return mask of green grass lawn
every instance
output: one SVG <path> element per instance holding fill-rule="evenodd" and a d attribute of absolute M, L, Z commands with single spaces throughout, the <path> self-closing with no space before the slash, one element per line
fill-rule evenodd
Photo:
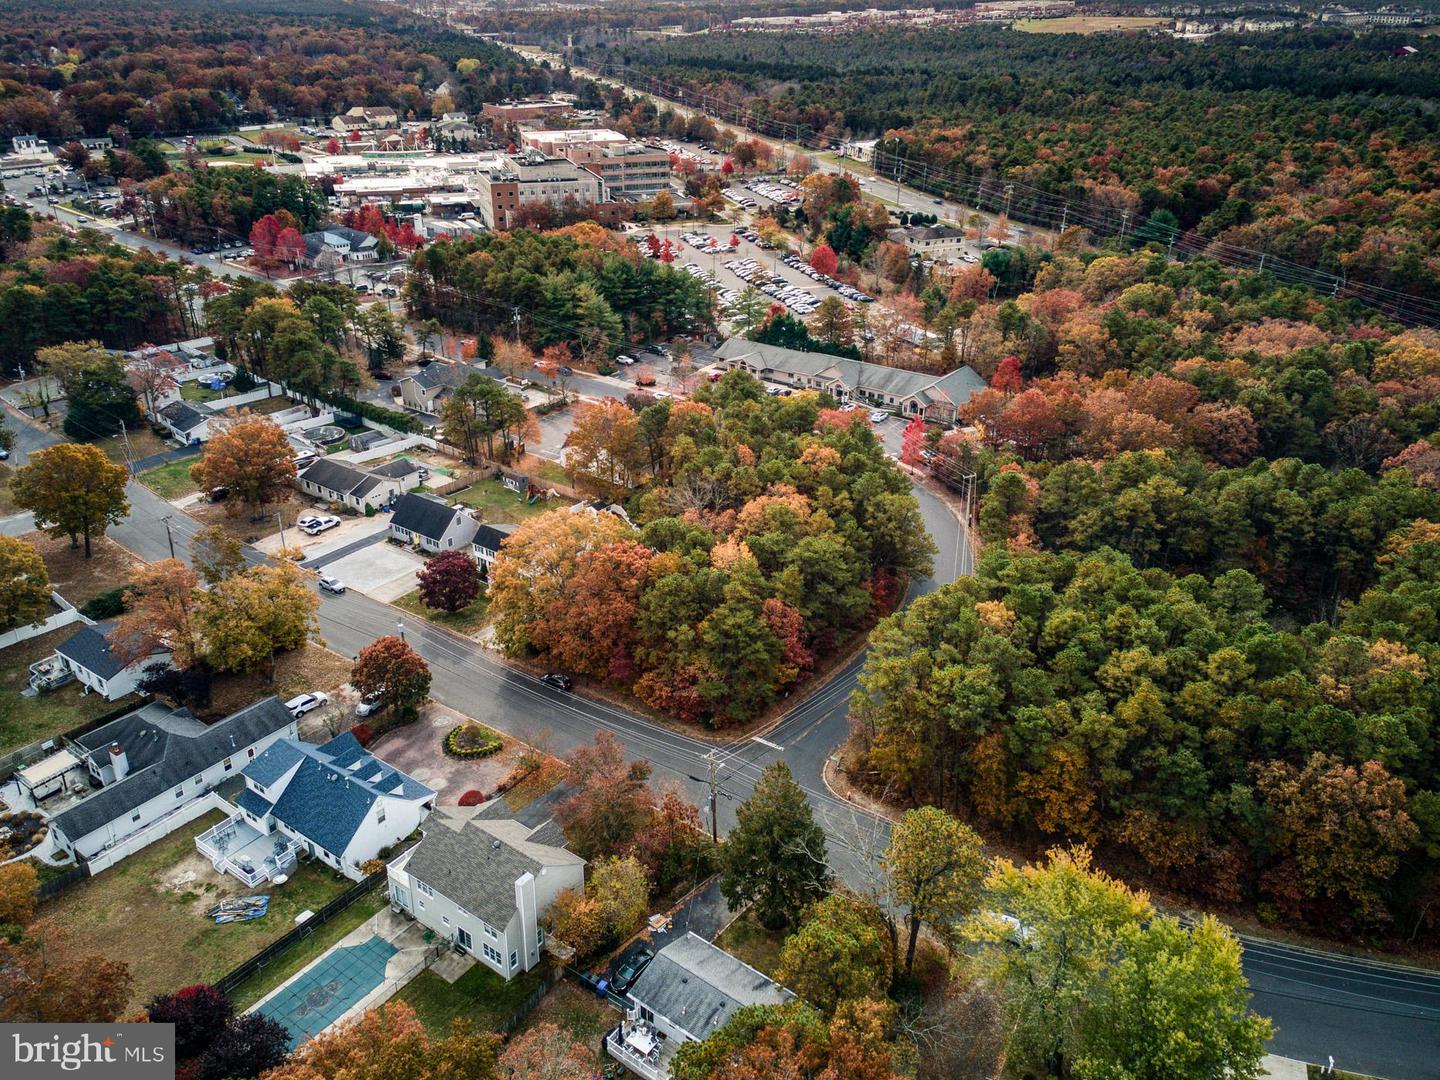
<path fill-rule="evenodd" d="M 468 607 L 453 613 L 427 607 L 421 601 L 419 590 L 415 589 L 394 601 L 394 605 L 418 617 L 466 635 L 475 633 L 485 625 L 488 612 L 488 598 L 484 593 Z"/>
<path fill-rule="evenodd" d="M 264 970 L 248 978 L 231 992 L 230 999 L 238 1012 L 245 1010 L 297 973 L 384 907 L 386 903 L 386 890 L 382 887 L 374 890 L 320 926 L 314 933 L 291 946 L 269 963 Z"/>
<path fill-rule="evenodd" d="M 745 912 L 720 934 L 715 944 L 766 975 L 772 975 L 779 962 L 780 952 L 785 939 L 784 933 L 763 929 L 755 919 L 751 908 Z"/>
<path fill-rule="evenodd" d="M 228 387 L 218 390 L 203 386 L 196 382 L 186 382 L 180 386 L 180 395 L 183 400 L 193 402 L 208 402 L 232 393 Z"/>
<path fill-rule="evenodd" d="M 442 1037 L 449 1034 L 452 1019 L 459 1018 L 472 1021 L 479 1030 L 495 1030 L 514 1013 L 540 982 L 539 969 L 520 974 L 507 982 L 485 965 L 478 962 L 452 985 L 430 970 L 424 971 L 402 989 L 394 998 L 408 1003 L 432 1035 Z"/>
<path fill-rule="evenodd" d="M 74 682 L 35 697 L 21 697 L 21 691 L 29 685 L 29 665 L 54 653 L 56 647 L 79 629 L 75 624 L 20 643 L 0 651 L 0 752 L 12 750 L 36 741 L 50 738 L 125 704 L 126 700 L 139 704 L 134 698 L 112 703 L 99 694 L 83 694 L 79 685 Z"/>
<path fill-rule="evenodd" d="M 139 474 L 139 479 L 164 499 L 173 500 L 198 492 L 199 486 L 191 479 L 190 470 L 198 459 L 186 458 L 150 468 Z"/>
<path fill-rule="evenodd" d="M 557 501 L 540 501 L 530 504 L 518 494 L 507 489 L 497 480 L 487 478 L 448 498 L 480 511 L 484 521 L 496 523 L 518 523 L 564 504 Z"/>
<path fill-rule="evenodd" d="M 297 403 L 284 394 L 278 394 L 271 397 L 263 398 L 242 407 L 258 414 L 267 415 L 283 411 L 293 406 Z"/>
<path fill-rule="evenodd" d="M 542 481 L 554 486 L 568 486 L 570 481 L 564 469 L 557 463 L 545 460 L 536 471 L 536 477 Z"/>
<path fill-rule="evenodd" d="M 570 1035 L 573 1040 L 591 1049 L 594 1053 L 596 1066 L 604 1064 L 607 1059 L 600 1047 L 602 1037 L 620 1021 L 622 1014 L 605 999 L 583 989 L 579 984 L 567 978 L 556 984 L 524 1022 L 520 1030 L 527 1030 L 542 1024 L 554 1024 Z"/>
<path fill-rule="evenodd" d="M 299 912 L 319 909 L 353 885 L 335 871 L 318 863 L 300 864 L 284 885 L 252 891 L 234 877 L 217 874 L 195 847 L 193 838 L 223 819 L 218 810 L 192 822 L 43 905 L 38 913 L 67 927 L 70 939 L 62 951 L 64 959 L 97 952 L 126 963 L 135 980 L 129 1008 L 138 1008 L 152 997 L 193 983 L 214 981 L 293 928 Z M 253 892 L 268 892 L 271 898 L 269 913 L 259 920 L 217 926 L 204 912 L 219 899 Z"/>

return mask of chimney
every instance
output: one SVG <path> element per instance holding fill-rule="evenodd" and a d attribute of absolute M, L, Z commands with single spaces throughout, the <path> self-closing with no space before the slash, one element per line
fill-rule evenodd
<path fill-rule="evenodd" d="M 109 749 L 114 782 L 120 782 L 128 773 L 128 758 L 126 753 L 118 743 L 112 743 Z"/>

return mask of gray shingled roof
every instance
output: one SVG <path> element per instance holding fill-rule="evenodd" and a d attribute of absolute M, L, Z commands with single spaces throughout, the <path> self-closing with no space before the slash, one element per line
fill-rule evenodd
<path fill-rule="evenodd" d="M 163 417 L 177 430 L 188 432 L 199 427 L 213 416 L 213 412 L 201 404 L 197 405 L 184 401 L 176 401 L 159 410 L 159 415 Z"/>
<path fill-rule="evenodd" d="M 478 528 L 472 542 L 476 545 L 494 551 L 498 551 L 508 537 L 519 527 L 515 524 L 487 523 L 481 523 Z"/>
<path fill-rule="evenodd" d="M 85 626 L 57 647 L 56 652 L 101 679 L 109 680 L 126 668 L 111 650 L 108 637 L 115 627 L 114 621 Z M 148 657 L 136 662 L 142 666 L 148 661 Z"/>
<path fill-rule="evenodd" d="M 424 837 L 409 856 L 404 871 L 497 929 L 506 927 L 515 909 L 514 882 L 527 872 L 537 876 L 545 865 L 584 866 L 582 857 L 552 844 L 539 842 L 539 836 L 554 840 L 554 831 L 546 831 L 544 825 L 533 832 L 517 821 L 471 819 L 464 823 L 442 811 L 432 815 L 425 825 Z"/>
<path fill-rule="evenodd" d="M 369 478 L 369 474 L 362 469 L 346 463 L 322 457 L 300 474 L 301 479 L 321 487 L 344 494 L 352 491 Z"/>
<path fill-rule="evenodd" d="M 398 479 L 406 477 L 418 471 L 420 467 L 415 463 L 406 458 L 401 457 L 370 470 L 372 475 L 393 479 Z"/>
<path fill-rule="evenodd" d="M 704 1039 L 726 1023 L 739 1007 L 750 1005 L 779 1004 L 794 998 L 794 994 L 780 986 L 765 975 L 691 932 L 665 946 L 645 969 L 629 992 L 632 998 L 698 1039 Z"/>
<path fill-rule="evenodd" d="M 206 728 L 182 709 L 169 714 L 162 707 L 152 704 L 74 740 L 88 753 L 97 755 L 116 742 L 125 750 L 131 772 L 123 780 L 111 784 L 53 818 L 53 823 L 72 843 L 114 820 L 124 818 L 145 802 L 192 779 L 197 774 L 295 722 L 278 698 L 271 696 Z"/>
<path fill-rule="evenodd" d="M 456 515 L 465 511 L 447 505 L 444 501 L 427 495 L 411 492 L 402 496 L 395 507 L 391 521 L 392 526 L 438 541 L 445 533 Z"/>

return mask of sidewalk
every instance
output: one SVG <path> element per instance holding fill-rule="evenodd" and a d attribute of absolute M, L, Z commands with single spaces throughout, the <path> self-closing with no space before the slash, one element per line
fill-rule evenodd
<path fill-rule="evenodd" d="M 1276 1055 L 1268 1055 L 1261 1060 L 1263 1075 L 1271 1080 L 1307 1080 L 1308 1070 L 1306 1064 L 1297 1060 Z"/>

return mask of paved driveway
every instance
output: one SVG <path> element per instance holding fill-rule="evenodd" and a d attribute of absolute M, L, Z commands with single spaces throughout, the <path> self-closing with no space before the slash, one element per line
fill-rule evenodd
<path fill-rule="evenodd" d="M 389 603 L 416 588 L 416 573 L 426 564 L 420 556 L 404 548 L 383 541 L 370 545 L 325 566 L 326 575 L 340 578 L 349 588 Z"/>

